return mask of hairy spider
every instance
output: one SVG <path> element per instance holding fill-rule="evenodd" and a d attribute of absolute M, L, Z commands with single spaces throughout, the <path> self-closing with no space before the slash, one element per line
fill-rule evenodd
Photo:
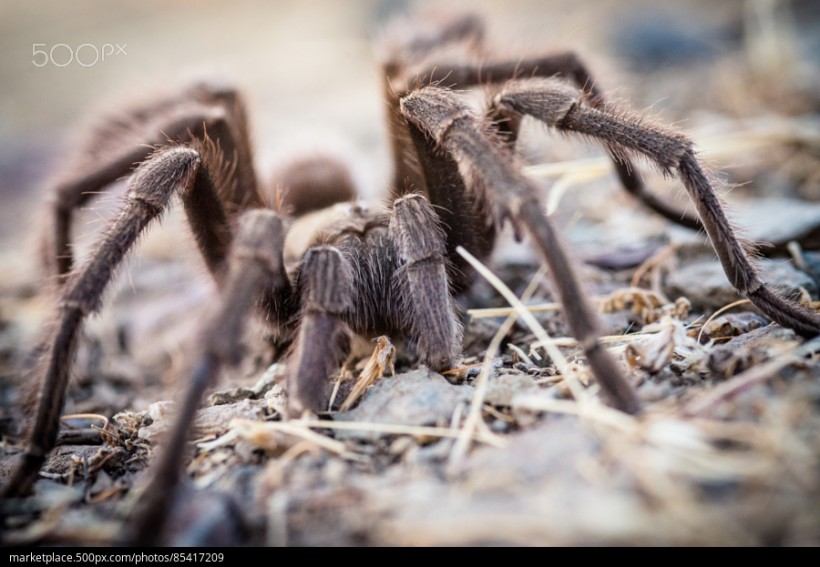
<path fill-rule="evenodd" d="M 27 493 L 49 451 L 54 447 L 70 369 L 84 318 L 101 308 L 101 297 L 115 270 L 146 228 L 166 210 L 172 196 L 178 194 L 202 255 L 222 298 L 203 334 L 198 363 L 177 420 L 132 526 L 131 541 L 150 544 L 155 538 L 178 479 L 186 437 L 203 393 L 224 365 L 237 362 L 237 340 L 254 304 L 279 336 L 293 340 L 286 383 L 291 414 L 323 408 L 329 375 L 340 362 L 340 349 L 313 347 L 339 344 L 347 333 L 402 335 L 416 345 L 421 361 L 437 372 L 453 367 L 460 356 L 462 331 L 453 296 L 470 284 L 470 268 L 455 249 L 460 245 L 480 258 L 490 254 L 499 227 L 508 219 L 519 233 L 525 230 L 549 266 L 569 324 L 608 403 L 623 412 L 638 413 L 642 404 L 616 361 L 599 343 L 598 325 L 558 235 L 545 214 L 536 187 L 522 173 L 513 151 L 522 116 L 531 116 L 560 131 L 580 134 L 602 143 L 610 153 L 623 186 L 653 210 L 683 225 L 705 229 L 731 282 L 767 316 L 807 337 L 820 333 L 820 318 L 775 294 L 759 279 L 755 268 L 733 231 L 688 138 L 610 109 L 583 63 L 571 52 L 521 60 L 495 62 L 484 52 L 481 21 L 469 16 L 432 28 L 393 27 L 383 46 L 384 83 L 395 172 L 388 209 L 370 208 L 351 203 L 357 193 L 345 168 L 331 159 L 307 158 L 295 162 L 269 187 L 261 187 L 254 170 L 244 103 L 236 90 L 199 83 L 176 95 L 123 113 L 96 132 L 82 160 L 55 185 L 54 223 L 50 241 L 53 269 L 62 281 L 60 307 L 39 371 L 42 381 L 35 419 L 22 460 L 5 488 L 5 496 Z M 74 211 L 118 178 L 132 172 L 122 212 L 109 225 L 89 260 L 74 271 L 70 241 Z M 681 213 L 648 192 L 629 157 L 642 154 L 667 174 L 676 173 L 694 202 L 699 219 Z M 475 112 L 456 91 L 486 86 L 492 95 L 482 116 Z M 460 55 L 455 62 L 446 58 L 456 46 Z M 304 235 L 318 220 L 323 230 Z M 278 197 L 272 187 L 285 188 Z"/>

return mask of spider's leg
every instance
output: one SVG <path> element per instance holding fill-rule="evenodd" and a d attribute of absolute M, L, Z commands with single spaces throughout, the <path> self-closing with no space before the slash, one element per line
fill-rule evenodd
<path fill-rule="evenodd" d="M 142 232 L 165 208 L 173 192 L 179 188 L 192 188 L 200 167 L 200 157 L 194 150 L 175 148 L 162 152 L 145 164 L 133 175 L 127 203 L 122 213 L 109 226 L 95 254 L 88 263 L 69 280 L 60 304 L 60 311 L 56 329 L 51 336 L 50 349 L 41 363 L 45 379 L 42 385 L 34 424 L 21 465 L 16 469 L 4 490 L 5 495 L 24 494 L 29 490 L 46 455 L 55 445 L 60 416 L 63 406 L 71 360 L 76 350 L 78 336 L 83 319 L 100 307 L 102 294 L 115 269 Z"/>
<path fill-rule="evenodd" d="M 451 155 L 470 189 L 479 192 L 486 192 L 490 198 L 497 223 L 509 218 L 526 227 L 549 266 L 572 332 L 584 350 L 592 370 L 610 404 L 626 413 L 640 412 L 640 403 L 634 390 L 624 376 L 617 363 L 599 341 L 598 323 L 562 244 L 539 200 L 536 188 L 514 163 L 513 156 L 487 134 L 486 129 L 453 92 L 435 87 L 428 87 L 414 92 L 401 100 L 402 110 L 409 123 L 428 136 L 428 145 L 435 144 Z"/>
<path fill-rule="evenodd" d="M 129 545 L 147 546 L 159 544 L 164 525 L 174 497 L 186 451 L 186 444 L 198 408 L 205 391 L 213 384 L 222 366 L 238 362 L 241 353 L 240 340 L 250 310 L 261 298 L 266 290 L 285 295 L 290 293 L 290 285 L 285 274 L 282 253 L 285 231 L 283 222 L 277 214 L 269 210 L 258 209 L 244 213 L 239 219 L 234 243 L 231 248 L 228 260 L 228 269 L 218 307 L 203 327 L 203 350 L 191 380 L 178 405 L 179 412 L 148 485 L 144 490 L 123 542 Z"/>
<path fill-rule="evenodd" d="M 457 359 L 461 348 L 462 332 L 449 286 L 445 253 L 445 237 L 434 210 L 428 201 L 421 195 L 409 195 L 394 202 L 392 215 L 389 225 L 389 234 L 398 255 L 399 266 L 393 277 L 394 296 L 398 298 L 399 306 L 397 310 L 405 320 L 403 327 L 409 329 L 409 336 L 416 341 L 423 361 L 429 367 L 438 372 L 451 368 Z"/>
<path fill-rule="evenodd" d="M 83 267 L 72 273 L 64 288 L 55 325 L 48 337 L 48 349 L 35 370 L 42 378 L 34 423 L 22 461 L 3 490 L 4 495 L 18 495 L 28 492 L 48 452 L 54 447 L 59 427 L 59 416 L 63 408 L 71 363 L 76 351 L 78 338 L 84 318 L 101 308 L 103 293 L 123 259 L 149 224 L 165 210 L 174 191 L 181 193 L 183 200 L 196 203 L 195 208 L 214 211 L 214 221 L 209 221 L 194 229 L 205 240 L 231 239 L 229 229 L 224 223 L 224 213 L 217 197 L 212 191 L 213 183 L 200 153 L 193 149 L 179 146 L 161 150 L 140 166 L 129 181 L 128 195 L 121 213 L 111 221 L 94 253 Z"/>
<path fill-rule="evenodd" d="M 691 198 L 730 282 L 764 313 L 783 326 L 791 328 L 807 338 L 820 334 L 820 316 L 775 294 L 759 278 L 755 267 L 733 230 L 708 177 L 704 172 L 696 158 L 692 142 L 684 136 L 621 114 L 615 115 L 593 108 L 583 106 L 577 95 L 559 82 L 545 79 L 538 81 L 523 81 L 509 84 L 499 96 L 499 102 L 523 114 L 529 114 L 562 131 L 590 136 L 603 142 L 615 153 L 639 153 L 650 159 L 666 174 L 675 170 Z"/>
<path fill-rule="evenodd" d="M 585 64 L 574 52 L 562 52 L 544 56 L 511 61 L 481 64 L 437 64 L 422 68 L 394 79 L 391 88 L 397 100 L 419 86 L 438 84 L 454 89 L 466 89 L 483 85 L 500 84 L 516 78 L 520 79 L 561 76 L 571 80 L 583 93 L 585 101 L 592 107 L 602 109 L 606 107 L 604 96 Z M 690 229 L 699 230 L 702 226 L 697 216 L 677 209 L 649 191 L 638 170 L 627 156 L 616 155 L 611 158 L 623 188 L 651 210 L 673 222 Z M 401 135 L 397 130 L 392 136 L 397 138 Z"/>
<path fill-rule="evenodd" d="M 71 236 L 74 212 L 119 178 L 127 174 L 137 165 L 149 157 L 156 148 L 169 142 L 184 142 L 198 139 L 204 148 L 214 153 L 221 164 L 213 170 L 217 178 L 216 186 L 231 215 L 245 208 L 263 206 L 257 190 L 250 154 L 250 145 L 244 106 L 237 92 L 229 89 L 219 89 L 198 85 L 171 100 L 134 110 L 115 121 L 124 123 L 120 130 L 140 130 L 139 138 L 127 143 L 107 139 L 115 135 L 108 131 L 114 129 L 121 138 L 124 134 L 111 126 L 96 133 L 75 159 L 76 163 L 52 182 L 53 208 L 53 231 L 46 239 L 46 262 L 63 283 L 74 264 Z M 103 163 L 89 166 L 87 154 L 95 154 L 95 147 L 111 145 L 119 149 L 103 159 Z"/>
<path fill-rule="evenodd" d="M 450 260 L 451 281 L 456 291 L 466 287 L 470 270 L 467 263 L 456 251 L 457 246 L 462 246 L 478 257 L 486 257 L 491 251 L 495 241 L 496 229 L 491 217 L 490 200 L 483 189 L 474 187 L 468 189 L 453 156 L 430 143 L 427 135 L 421 130 L 405 122 L 421 170 L 424 193 L 437 214 L 441 226 L 445 228 L 445 248 L 447 256 Z"/>
<path fill-rule="evenodd" d="M 290 356 L 287 386 L 290 415 L 299 416 L 306 410 L 317 412 L 323 409 L 322 405 L 327 399 L 325 394 L 332 368 L 338 364 L 341 352 L 339 346 L 347 330 L 343 317 L 354 302 L 354 272 L 347 258 L 335 246 L 321 245 L 309 249 L 300 268 L 298 285 L 301 290 L 301 320 L 294 353 Z"/>
<path fill-rule="evenodd" d="M 488 106 L 485 114 L 486 120 L 495 130 L 498 134 L 499 138 L 510 152 L 514 151 L 519 134 L 522 118 L 520 114 L 509 109 L 499 104 L 493 98 Z"/>
<path fill-rule="evenodd" d="M 405 71 L 407 67 L 436 53 L 449 46 L 460 44 L 467 49 L 476 50 L 481 48 L 485 34 L 485 27 L 481 18 L 473 14 L 465 14 L 420 27 L 412 18 L 396 18 L 388 25 L 378 42 L 380 58 L 388 77 L 395 78 Z"/>
<path fill-rule="evenodd" d="M 471 51 L 480 50 L 484 36 L 484 27 L 481 19 L 473 15 L 466 15 L 450 21 L 421 26 L 411 19 L 399 18 L 389 24 L 379 40 L 379 55 L 382 67 L 384 96 L 387 103 L 387 122 L 392 151 L 393 175 L 392 197 L 397 198 L 424 188 L 421 172 L 414 153 L 405 120 L 401 114 L 398 103 L 400 98 L 406 94 L 404 78 L 410 68 L 421 60 L 426 60 L 433 54 L 457 43 Z"/>

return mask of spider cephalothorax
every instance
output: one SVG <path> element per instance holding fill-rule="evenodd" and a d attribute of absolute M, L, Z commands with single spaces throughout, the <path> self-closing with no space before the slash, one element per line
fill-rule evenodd
<path fill-rule="evenodd" d="M 236 361 L 236 341 L 254 304 L 276 331 L 292 343 L 287 380 L 290 414 L 323 408 L 328 377 L 340 360 L 339 339 L 348 333 L 401 335 L 416 345 L 421 362 L 439 372 L 457 364 L 461 350 L 461 325 L 452 295 L 469 284 L 469 266 L 455 251 L 460 245 L 480 258 L 490 254 L 498 228 L 507 220 L 529 236 L 549 266 L 569 324 L 608 403 L 623 412 L 638 413 L 642 404 L 613 356 L 599 344 L 597 322 L 533 183 L 523 175 L 513 150 L 521 118 L 529 115 L 566 134 L 581 134 L 606 145 L 623 186 L 652 209 L 687 226 L 705 229 L 732 284 L 772 319 L 808 337 L 820 333 L 819 317 L 771 292 L 758 278 L 754 267 L 733 231 L 686 137 L 609 110 L 592 77 L 574 54 L 565 53 L 509 62 L 490 58 L 482 47 L 482 25 L 474 18 L 462 18 L 445 25 L 392 30 L 384 44 L 385 91 L 395 170 L 389 206 L 383 210 L 342 203 L 354 199 L 356 190 L 344 168 L 330 159 L 308 158 L 295 161 L 272 185 L 286 190 L 278 200 L 260 184 L 254 171 L 244 105 L 237 91 L 200 84 L 160 101 L 131 110 L 96 133 L 85 158 L 56 184 L 50 258 L 63 283 L 57 322 L 40 365 L 43 384 L 34 425 L 23 460 L 6 487 L 6 494 L 26 493 L 55 440 L 71 362 L 84 317 L 100 308 L 102 294 L 114 271 L 147 226 L 166 210 L 173 194 L 180 197 L 200 251 L 219 288 L 220 305 L 203 331 L 199 360 L 176 425 L 133 526 L 134 541 L 152 542 L 178 477 L 186 435 L 202 395 L 223 365 Z M 130 172 L 129 191 L 121 213 L 110 225 L 89 260 L 74 271 L 70 243 L 71 215 L 94 193 Z M 631 154 L 642 154 L 667 174 L 677 174 L 693 200 L 699 219 L 682 214 L 648 192 L 630 160 Z M 492 94 L 482 113 L 469 106 L 457 91 L 490 85 Z M 459 60 L 442 58 L 455 50 Z"/>

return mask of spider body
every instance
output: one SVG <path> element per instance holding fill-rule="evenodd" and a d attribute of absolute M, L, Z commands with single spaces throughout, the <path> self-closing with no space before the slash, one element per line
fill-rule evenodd
<path fill-rule="evenodd" d="M 328 376 L 340 362 L 340 345 L 348 332 L 402 336 L 415 346 L 421 362 L 438 372 L 454 365 L 460 356 L 461 327 L 453 296 L 469 284 L 469 266 L 455 250 L 460 246 L 482 259 L 491 253 L 498 227 L 509 220 L 519 235 L 527 234 L 549 267 L 570 328 L 579 343 L 606 402 L 624 412 L 639 413 L 642 404 L 612 355 L 600 345 L 597 322 L 559 236 L 544 211 L 537 188 L 523 175 L 514 151 L 519 123 L 527 115 L 563 132 L 587 136 L 605 144 L 623 187 L 650 208 L 687 226 L 705 229 L 731 281 L 768 316 L 808 337 L 820 333 L 818 316 L 776 295 L 761 281 L 731 227 L 686 137 L 609 109 L 592 77 L 574 53 L 563 53 L 510 62 L 486 62 L 481 22 L 469 16 L 442 25 L 413 27 L 391 32 L 383 58 L 388 119 L 395 169 L 389 205 L 381 210 L 355 204 L 356 191 L 346 170 L 333 160 L 310 158 L 294 161 L 267 189 L 255 175 L 245 107 L 237 90 L 202 83 L 168 98 L 130 110 L 97 131 L 75 165 L 54 184 L 53 228 L 49 239 L 51 268 L 61 279 L 60 307 L 38 371 L 43 382 L 34 423 L 22 461 L 5 487 L 5 495 L 26 494 L 55 441 L 71 364 L 84 318 L 101 307 L 101 297 L 114 272 L 145 229 L 166 210 L 173 196 L 178 194 L 200 251 L 217 285 L 220 300 L 203 328 L 197 364 L 175 425 L 131 527 L 128 542 L 154 543 L 179 477 L 188 432 L 202 396 L 224 366 L 237 361 L 239 336 L 254 305 L 276 332 L 294 343 L 288 358 L 287 388 L 291 415 L 325 409 Z M 129 191 L 120 214 L 110 224 L 90 258 L 75 271 L 70 243 L 73 212 L 94 194 L 123 175 L 129 175 Z M 666 173 L 678 175 L 695 203 L 699 218 L 684 215 L 648 192 L 629 158 L 641 153 Z M 458 95 L 459 90 L 488 86 L 493 88 L 485 109 L 479 113 Z M 455 45 L 460 59 L 446 59 Z"/>
<path fill-rule="evenodd" d="M 299 391 L 292 411 L 298 413 L 303 409 L 320 410 L 326 405 L 327 377 L 339 360 L 337 335 L 329 329 L 327 346 L 333 354 L 314 361 L 311 352 L 302 350 L 305 345 L 313 351 L 316 347 L 311 333 L 303 330 L 306 319 L 311 319 L 314 311 L 322 316 L 330 309 L 350 332 L 371 338 L 382 334 L 405 338 L 415 346 L 423 362 L 438 372 L 453 366 L 458 361 L 461 329 L 450 291 L 448 264 L 443 250 L 444 232 L 439 226 L 432 208 L 422 195 L 413 194 L 398 199 L 387 209 L 358 202 L 345 202 L 295 218 L 284 241 L 284 262 L 297 298 L 289 330 L 300 333 L 293 359 L 308 365 L 309 369 L 294 370 L 293 376 L 317 376 L 308 388 L 304 379 L 292 380 L 288 387 L 291 393 Z M 332 299 L 312 298 L 315 293 L 333 295 Z M 322 257 L 324 261 L 315 261 L 316 256 Z"/>

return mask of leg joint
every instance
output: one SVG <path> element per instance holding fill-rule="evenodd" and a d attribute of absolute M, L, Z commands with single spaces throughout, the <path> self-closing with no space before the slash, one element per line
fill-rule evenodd
<path fill-rule="evenodd" d="M 131 178 L 129 184 L 129 199 L 147 204 L 157 211 L 163 211 L 175 189 L 181 187 L 191 187 L 198 172 L 201 162 L 200 154 L 196 150 L 183 146 L 175 146 L 158 151 L 147 161 L 140 165 Z"/>
<path fill-rule="evenodd" d="M 400 256 L 403 262 L 411 264 L 427 260 L 443 258 L 445 248 L 445 234 L 431 205 L 423 196 L 416 194 L 411 194 L 395 201 L 393 208 L 394 213 L 390 221 L 389 230 L 392 239 L 396 244 Z"/>

